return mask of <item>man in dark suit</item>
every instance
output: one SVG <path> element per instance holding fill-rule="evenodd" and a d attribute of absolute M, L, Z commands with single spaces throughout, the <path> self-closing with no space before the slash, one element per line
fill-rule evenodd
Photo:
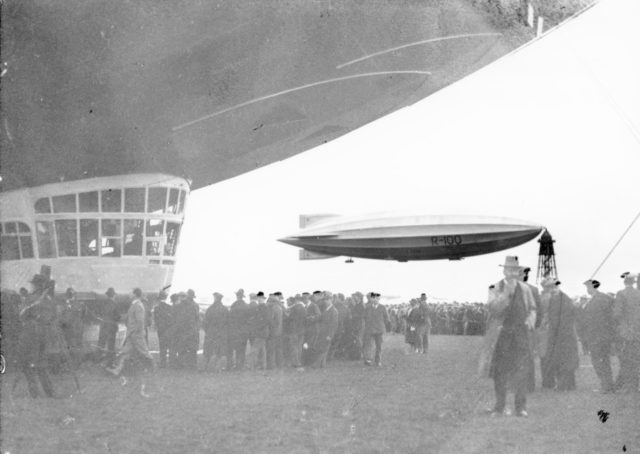
<path fill-rule="evenodd" d="M 528 392 L 531 393 L 535 391 L 535 365 L 536 357 L 540 357 L 538 347 L 540 343 L 540 334 L 538 330 L 541 327 L 544 315 L 542 308 L 542 304 L 538 287 L 533 285 L 528 282 L 529 275 L 531 268 L 527 267 L 523 269 L 522 281 L 530 288 L 536 307 L 536 320 L 534 328 L 529 330 L 530 344 L 532 349 L 532 353 L 528 371 Z"/>
<path fill-rule="evenodd" d="M 164 368 L 167 364 L 167 358 L 172 335 L 172 331 L 174 323 L 174 319 L 173 306 L 166 302 L 167 295 L 164 291 L 160 291 L 158 297 L 159 301 L 153 310 L 153 316 L 159 343 L 159 367 Z"/>
<path fill-rule="evenodd" d="M 289 337 L 291 352 L 291 366 L 298 368 L 302 367 L 302 346 L 304 341 L 306 314 L 306 309 L 302 301 L 302 298 L 295 296 L 293 304 L 288 308 L 289 332 Z"/>
<path fill-rule="evenodd" d="M 271 294 L 267 301 L 267 306 L 269 310 L 269 336 L 266 343 L 267 369 L 271 369 L 282 366 L 283 354 L 282 344 L 283 328 L 283 310 L 277 294 Z"/>
<path fill-rule="evenodd" d="M 228 342 L 227 365 L 227 370 L 235 369 L 240 370 L 244 368 L 245 360 L 246 347 L 249 336 L 250 327 L 249 324 L 249 306 L 244 300 L 244 289 L 239 289 L 236 293 L 236 301 L 230 306 L 228 321 Z M 234 353 L 235 355 L 235 366 L 234 363 Z"/>
<path fill-rule="evenodd" d="M 365 306 L 364 317 L 364 365 L 372 365 L 372 345 L 375 341 L 375 357 L 374 359 L 376 366 L 381 366 L 381 351 L 383 339 L 383 335 L 390 323 L 387 311 L 385 307 L 379 303 L 380 294 L 375 292 L 370 292 L 368 296 L 369 300 Z"/>
<path fill-rule="evenodd" d="M 312 299 L 306 291 L 302 296 L 305 304 L 306 314 L 306 324 L 304 342 L 307 345 L 303 352 L 303 364 L 310 364 L 314 358 L 310 348 L 317 342 L 318 330 L 318 323 L 320 314 L 320 310 L 317 303 L 321 299 L 322 292 L 317 290 L 313 292 Z"/>
<path fill-rule="evenodd" d="M 316 356 L 311 366 L 323 368 L 326 366 L 326 359 L 334 336 L 338 326 L 338 310 L 332 305 L 333 295 L 329 292 L 324 292 L 321 299 L 319 300 L 320 314 L 318 318 L 318 335 L 312 349 Z"/>
<path fill-rule="evenodd" d="M 607 393 L 613 392 L 613 379 L 610 361 L 611 349 L 615 336 L 615 332 L 613 316 L 613 311 L 614 299 L 598 290 L 600 286 L 600 281 L 590 279 L 584 282 L 584 283 L 591 298 L 585 307 L 584 320 L 586 327 L 587 342 L 591 357 L 593 367 L 600 381 L 600 392 Z"/>
<path fill-rule="evenodd" d="M 223 295 L 215 291 L 213 304 L 206 310 L 204 318 L 204 329 L 205 335 L 203 347 L 203 370 L 207 370 L 210 360 L 214 357 L 213 368 L 215 372 L 217 369 L 217 364 L 219 359 L 227 354 L 228 320 L 228 309 L 222 304 Z"/>

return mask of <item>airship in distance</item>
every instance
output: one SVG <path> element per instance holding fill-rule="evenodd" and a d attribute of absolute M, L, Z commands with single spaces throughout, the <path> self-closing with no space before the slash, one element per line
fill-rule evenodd
<path fill-rule="evenodd" d="M 376 214 L 354 216 L 328 215 L 300 215 L 300 232 L 277 240 L 284 243 L 301 248 L 300 260 L 322 259 L 342 256 L 384 260 L 393 260 L 401 262 L 420 260 L 459 260 L 466 257 L 491 253 L 511 248 L 532 240 L 543 231 L 544 227 L 534 223 L 510 218 L 482 216 L 440 215 Z"/>

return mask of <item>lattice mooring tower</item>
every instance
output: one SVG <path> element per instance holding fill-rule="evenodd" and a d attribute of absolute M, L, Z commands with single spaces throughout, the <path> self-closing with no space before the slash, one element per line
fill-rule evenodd
<path fill-rule="evenodd" d="M 553 244 L 555 241 L 546 229 L 545 230 L 538 241 L 540 244 L 538 265 L 537 274 L 537 282 L 539 282 L 546 277 L 558 278 L 558 275 Z"/>

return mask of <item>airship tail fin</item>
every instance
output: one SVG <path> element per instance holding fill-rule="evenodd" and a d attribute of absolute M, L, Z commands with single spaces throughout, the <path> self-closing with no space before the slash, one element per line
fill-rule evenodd
<path fill-rule="evenodd" d="M 335 257 L 337 256 L 318 253 L 314 252 L 303 249 L 302 248 L 299 252 L 299 260 L 311 260 L 326 259 Z"/>
<path fill-rule="evenodd" d="M 299 228 L 305 228 L 318 223 L 325 220 L 332 218 L 338 217 L 338 215 L 332 214 L 315 214 L 311 215 L 299 215 Z"/>

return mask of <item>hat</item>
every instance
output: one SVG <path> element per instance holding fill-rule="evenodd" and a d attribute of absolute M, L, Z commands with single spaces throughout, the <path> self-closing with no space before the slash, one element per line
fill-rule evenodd
<path fill-rule="evenodd" d="M 257 292 L 256 296 L 259 297 L 264 298 L 265 294 L 264 296 L 264 292 L 260 291 L 258 292 Z"/>
<path fill-rule="evenodd" d="M 523 270 L 524 273 L 527 273 L 531 271 L 531 268 L 529 267 L 525 267 Z"/>
<path fill-rule="evenodd" d="M 495 288 L 495 284 L 494 286 L 493 284 L 489 286 L 489 289 L 492 290 Z"/>
<path fill-rule="evenodd" d="M 513 268 L 522 268 L 519 264 L 518 257 L 516 256 L 506 256 L 504 265 L 499 265 L 506 268 L 510 267 Z"/>
<path fill-rule="evenodd" d="M 195 298 L 195 293 L 193 289 L 188 289 L 187 292 L 187 296 L 193 298 Z"/>
<path fill-rule="evenodd" d="M 596 289 L 601 285 L 599 281 L 590 279 L 583 283 L 584 285 L 591 286 L 595 289 Z"/>
<path fill-rule="evenodd" d="M 220 298 L 224 296 L 222 294 L 218 292 L 214 292 L 213 294 L 214 298 Z"/>
<path fill-rule="evenodd" d="M 306 291 L 302 293 L 303 297 L 305 295 L 309 295 L 309 292 L 306 292 Z"/>
<path fill-rule="evenodd" d="M 234 293 L 237 295 L 244 295 L 244 290 L 241 288 L 239 289 Z"/>
<path fill-rule="evenodd" d="M 139 288 L 134 288 L 133 290 L 133 294 L 138 297 L 141 297 L 142 295 L 142 290 Z"/>
<path fill-rule="evenodd" d="M 70 297 L 76 294 L 75 290 L 71 287 L 67 288 L 65 293 L 67 297 Z"/>
<path fill-rule="evenodd" d="M 625 272 L 623 272 L 620 277 L 620 278 L 624 278 L 623 279 L 630 275 L 631 273 L 627 271 Z"/>
<path fill-rule="evenodd" d="M 164 290 L 160 290 L 158 294 L 158 298 L 161 300 L 165 299 L 167 298 L 167 294 Z"/>
<path fill-rule="evenodd" d="M 318 290 L 315 290 L 313 293 L 313 295 L 322 294 L 322 291 Z"/>
<path fill-rule="evenodd" d="M 106 291 L 105 295 L 109 297 L 115 296 L 116 294 L 115 289 L 111 287 Z"/>
<path fill-rule="evenodd" d="M 181 292 L 178 292 L 177 296 L 179 297 L 177 298 L 185 298 L 187 297 L 187 293 L 183 291 L 179 291 Z"/>
<path fill-rule="evenodd" d="M 277 291 L 273 293 L 274 296 L 278 296 L 278 297 L 282 296 L 282 292 L 278 291 Z"/>

